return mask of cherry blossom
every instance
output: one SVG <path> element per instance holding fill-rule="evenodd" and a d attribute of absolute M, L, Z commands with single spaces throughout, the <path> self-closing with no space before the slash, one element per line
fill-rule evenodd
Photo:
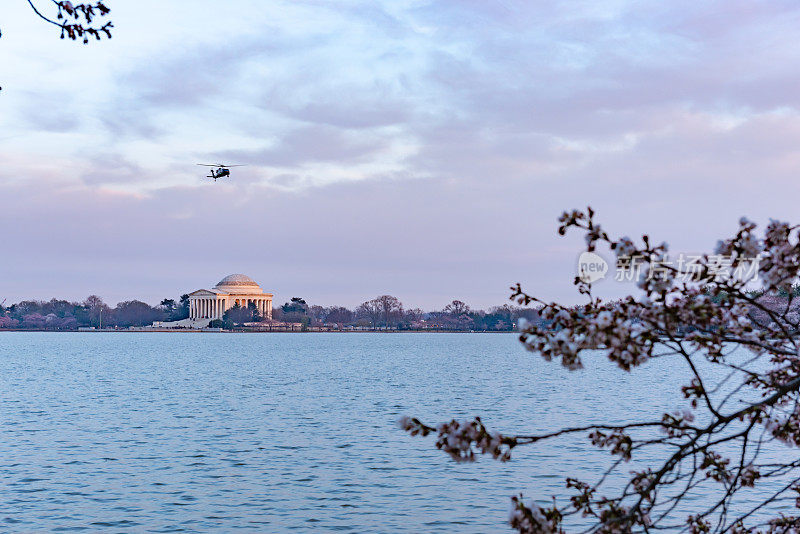
<path fill-rule="evenodd" d="M 617 459 L 594 485 L 567 477 L 566 488 L 575 493 L 566 501 L 546 508 L 514 496 L 508 524 L 520 533 L 564 533 L 573 517 L 589 518 L 595 523 L 590 532 L 625 532 L 683 524 L 688 532 L 753 532 L 763 527 L 765 532 L 800 532 L 800 516 L 782 514 L 764 524 L 753 523 L 754 513 L 793 492 L 800 495 L 800 462 L 780 463 L 764 454 L 766 443 L 775 442 L 792 447 L 800 446 L 800 310 L 798 276 L 800 269 L 800 237 L 797 225 L 771 220 L 760 236 L 756 224 L 743 217 L 734 236 L 719 241 L 712 254 L 701 255 L 691 266 L 693 277 L 684 277 L 686 266 L 666 261 L 667 243 L 654 244 L 649 236 L 612 238 L 600 227 L 591 208 L 562 213 L 557 230 L 562 236 L 571 230 L 583 231 L 587 252 L 606 247 L 619 258 L 642 258 L 641 274 L 630 297 L 607 302 L 592 295 L 592 284 L 577 277 L 574 283 L 587 302 L 579 307 L 543 301 L 525 292 L 519 284 L 512 287 L 512 301 L 540 306 L 539 321 L 519 321 L 519 338 L 524 348 L 571 371 L 584 368 L 599 352 L 626 373 L 656 358 L 668 358 L 687 369 L 691 377 L 679 392 L 691 407 L 681 407 L 647 421 L 556 429 L 536 436 L 490 431 L 479 418 L 430 426 L 406 416 L 399 425 L 412 435 L 437 434 L 436 446 L 457 461 L 476 461 L 481 455 L 507 461 L 518 447 L 561 436 L 585 435 L 593 446 L 606 450 Z M 630 472 L 626 487 L 602 494 L 606 477 L 646 449 L 664 451 L 661 463 L 648 469 Z M 764 480 L 785 481 L 784 490 L 757 502 L 737 500 L 740 488 L 758 487 Z M 705 491 L 711 502 L 683 518 L 676 517 L 677 504 L 690 492 Z M 721 255 L 730 269 L 746 265 L 758 266 L 750 277 L 720 276 Z M 733 354 L 751 354 L 744 362 Z M 708 369 L 721 369 L 712 379 Z M 751 286 L 756 278 L 761 287 Z"/>

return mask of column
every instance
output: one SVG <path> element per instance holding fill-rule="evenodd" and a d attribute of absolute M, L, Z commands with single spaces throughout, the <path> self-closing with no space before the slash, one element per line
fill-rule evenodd
<path fill-rule="evenodd" d="M 191 298 L 189 301 L 189 315 L 190 319 L 193 319 L 194 317 L 194 302 Z"/>

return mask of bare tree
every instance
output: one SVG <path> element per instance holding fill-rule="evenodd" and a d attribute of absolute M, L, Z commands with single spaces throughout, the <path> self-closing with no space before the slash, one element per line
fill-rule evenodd
<path fill-rule="evenodd" d="M 385 327 L 394 326 L 397 324 L 402 317 L 403 310 L 403 306 L 400 300 L 396 297 L 389 295 L 383 295 L 376 298 L 377 306 L 380 310 L 381 319 Z"/>
<path fill-rule="evenodd" d="M 444 308 L 443 311 L 445 313 L 456 317 L 461 315 L 468 314 L 471 310 L 467 304 L 462 301 L 458 300 L 454 300 Z"/>
<path fill-rule="evenodd" d="M 412 308 L 414 309 L 405 310 L 404 315 L 404 320 L 410 323 L 421 321 L 426 313 L 422 309 L 418 308 Z"/>
<path fill-rule="evenodd" d="M 350 310 L 344 307 L 338 307 L 334 306 L 327 309 L 325 320 L 326 323 L 332 323 L 340 325 L 352 322 L 354 318 L 354 313 Z"/>
<path fill-rule="evenodd" d="M 358 306 L 355 312 L 357 317 L 368 320 L 374 329 L 380 322 L 382 315 L 382 309 L 377 299 L 372 299 L 374 300 L 367 301 Z"/>
<path fill-rule="evenodd" d="M 399 424 L 413 435 L 438 435 L 436 446 L 458 461 L 474 461 L 481 453 L 506 462 L 517 447 L 558 437 L 586 435 L 594 446 L 607 450 L 616 458 L 607 472 L 589 482 L 567 477 L 565 484 L 571 498 L 544 506 L 513 496 L 509 524 L 521 533 L 563 533 L 578 520 L 594 522 L 587 532 L 619 533 L 664 530 L 672 532 L 800 532 L 800 517 L 785 510 L 789 505 L 800 509 L 800 461 L 766 452 L 777 445 L 800 446 L 800 316 L 793 287 L 800 269 L 800 237 L 798 227 L 772 220 L 761 238 L 755 234 L 756 225 L 743 218 L 735 236 L 720 242 L 714 253 L 699 257 L 688 266 L 667 260 L 667 244 L 654 245 L 646 235 L 639 244 L 626 237 L 613 240 L 595 221 L 592 209 L 562 214 L 559 234 L 575 227 L 584 232 L 589 253 L 599 245 L 608 246 L 626 270 L 638 259 L 641 270 L 638 286 L 643 294 L 608 303 L 593 296 L 591 283 L 577 277 L 574 284 L 587 299 L 585 306 L 569 307 L 542 301 L 515 286 L 511 297 L 520 304 L 541 303 L 541 322 L 522 324 L 520 340 L 527 349 L 572 370 L 582 368 L 586 351 L 601 351 L 625 373 L 655 358 L 668 358 L 685 367 L 691 378 L 680 391 L 691 407 L 624 424 L 598 423 L 535 435 L 502 434 L 486 428 L 480 419 L 447 422 L 434 427 L 407 416 Z M 651 455 L 661 459 L 632 472 L 624 468 L 626 461 Z M 747 288 L 756 275 L 760 278 L 767 301 Z M 628 481 L 621 489 L 608 483 L 613 475 Z M 694 510 L 687 516 L 677 515 L 681 504 Z M 701 492 L 707 500 L 687 500 Z M 763 488 L 759 495 L 744 489 Z"/>
<path fill-rule="evenodd" d="M 111 315 L 111 309 L 98 295 L 91 295 L 83 302 L 83 306 L 88 310 L 88 319 L 91 325 L 94 325 L 100 327 L 104 324 L 110 324 L 112 318 Z"/>
<path fill-rule="evenodd" d="M 324 324 L 329 313 L 329 309 L 319 305 L 313 305 L 308 308 L 308 314 L 311 319 L 311 325 L 319 325 Z"/>

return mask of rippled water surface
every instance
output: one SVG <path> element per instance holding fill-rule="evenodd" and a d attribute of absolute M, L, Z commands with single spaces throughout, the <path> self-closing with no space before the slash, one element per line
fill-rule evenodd
<path fill-rule="evenodd" d="M 102 333 L 0 333 L 0 531 L 128 530 L 138 532 L 202 532 L 247 529 L 264 532 L 298 531 L 393 532 L 492 532 L 505 530 L 510 496 L 521 492 L 543 499 L 563 492 L 563 477 L 580 473 L 590 478 L 608 464 L 608 456 L 594 450 L 583 440 L 563 441 L 517 451 L 512 462 L 453 463 L 433 447 L 433 440 L 409 437 L 394 426 L 399 415 L 412 414 L 431 422 L 480 414 L 491 428 L 519 432 L 535 432 L 598 421 L 627 422 L 679 405 L 680 372 L 666 365 L 651 365 L 628 375 L 598 360 L 576 375 L 523 351 L 513 334 L 236 334 Z"/>

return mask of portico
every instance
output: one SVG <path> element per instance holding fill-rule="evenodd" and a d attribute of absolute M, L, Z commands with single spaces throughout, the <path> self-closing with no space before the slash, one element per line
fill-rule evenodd
<path fill-rule="evenodd" d="M 200 289 L 189 294 L 189 314 L 191 320 L 206 319 L 222 319 L 225 312 L 234 306 L 247 307 L 253 304 L 263 318 L 268 319 L 272 317 L 272 294 L 263 292 L 260 286 L 248 276 L 240 274 L 234 274 L 223 278 L 212 290 Z"/>

